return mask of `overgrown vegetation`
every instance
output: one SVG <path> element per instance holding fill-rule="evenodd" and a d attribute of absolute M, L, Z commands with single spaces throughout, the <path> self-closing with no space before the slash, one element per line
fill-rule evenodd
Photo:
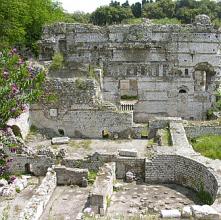
<path fill-rule="evenodd" d="M 89 184 L 93 184 L 95 182 L 97 175 L 97 171 L 90 170 L 88 176 L 88 182 Z"/>
<path fill-rule="evenodd" d="M 191 139 L 191 143 L 195 151 L 199 152 L 200 153 L 204 156 L 214 159 L 221 159 L 221 136 L 217 135 L 208 134 L 210 135 L 206 135 Z"/>
<path fill-rule="evenodd" d="M 91 145 L 92 141 L 90 140 L 85 140 L 79 141 L 71 140 L 68 145 L 71 147 L 76 148 L 82 148 L 86 150 L 87 150 L 91 149 Z"/>
<path fill-rule="evenodd" d="M 11 118 L 15 118 L 19 116 L 22 112 L 26 112 L 28 109 L 28 104 L 32 104 L 37 102 L 41 98 L 44 93 L 43 86 L 45 79 L 45 74 L 44 70 L 35 67 L 29 62 L 25 62 L 18 54 L 15 48 L 12 50 L 3 50 L 0 54 L 0 128 L 4 127 L 7 121 Z"/>
<path fill-rule="evenodd" d="M 80 78 L 76 79 L 75 83 L 78 89 L 85 90 L 86 90 L 87 86 L 87 84 L 85 80 Z"/>
<path fill-rule="evenodd" d="M 164 142 L 162 144 L 166 146 L 172 146 L 172 142 L 171 135 L 169 128 L 167 128 L 163 130 L 162 142 Z"/>
<path fill-rule="evenodd" d="M 197 195 L 200 201 L 204 204 L 212 205 L 213 203 L 213 199 L 209 192 L 207 192 L 204 188 L 203 184 L 201 182 L 199 190 L 197 193 Z"/>
<path fill-rule="evenodd" d="M 209 119 L 213 119 L 213 113 L 216 112 L 221 111 L 221 90 L 219 89 L 217 90 L 215 96 L 216 94 L 216 101 L 213 105 L 207 112 L 207 118 Z"/>
<path fill-rule="evenodd" d="M 63 67 L 64 63 L 64 59 L 63 54 L 57 52 L 57 53 L 54 54 L 52 58 L 52 63 L 50 67 L 50 69 L 55 70 L 59 70 Z"/>

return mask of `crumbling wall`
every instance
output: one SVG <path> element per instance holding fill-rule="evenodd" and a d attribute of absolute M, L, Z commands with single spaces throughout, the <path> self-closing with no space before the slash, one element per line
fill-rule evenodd
<path fill-rule="evenodd" d="M 47 169 L 53 165 L 55 161 L 51 158 L 44 155 L 34 155 L 32 156 L 15 154 L 11 154 L 10 157 L 12 157 L 12 161 L 9 164 L 9 172 L 13 174 L 14 173 L 26 173 L 33 174 L 37 176 L 45 176 L 46 172 L 47 174 Z"/>
<path fill-rule="evenodd" d="M 145 173 L 145 182 L 150 183 L 176 183 L 186 187 L 192 188 L 196 191 L 200 191 L 202 186 L 205 191 L 209 192 L 214 201 L 217 194 L 218 188 L 218 184 L 216 179 L 213 173 L 206 166 L 199 162 L 193 159 L 178 155 L 158 155 L 150 160 L 146 160 Z"/>
<path fill-rule="evenodd" d="M 69 168 L 68 168 L 64 166 L 56 166 L 54 169 L 56 173 L 57 179 L 57 185 L 77 185 L 82 186 L 82 180 L 88 178 L 88 171 L 87 169 Z"/>
<path fill-rule="evenodd" d="M 20 214 L 18 219 L 21 220 L 27 219 L 28 220 L 36 220 L 40 219 L 41 216 L 56 187 L 56 173 L 50 168 L 47 173 L 45 177 L 42 181 L 41 185 L 39 186 L 34 194 L 28 202 L 27 200 L 27 204 Z"/>
<path fill-rule="evenodd" d="M 97 213 L 103 215 L 105 214 L 108 204 L 110 201 L 113 191 L 113 186 L 115 178 L 115 163 L 108 163 L 101 167 L 99 172 L 94 183 L 93 188 L 91 191 L 90 198 L 89 197 L 90 206 L 96 214 Z"/>
<path fill-rule="evenodd" d="M 205 25 L 204 16 L 198 16 L 193 24 L 187 25 L 156 25 L 149 23 L 145 23 L 137 25 L 123 25 L 104 27 L 99 27 L 91 25 L 79 24 L 70 24 L 60 23 L 45 27 L 43 37 L 40 44 L 41 48 L 41 60 L 51 60 L 53 52 L 59 52 L 64 55 L 65 63 L 64 67 L 60 70 L 50 72 L 50 77 L 59 78 L 87 77 L 90 72 L 95 68 L 99 68 L 103 70 L 103 87 L 101 91 L 104 101 L 109 101 L 119 106 L 121 94 L 120 80 L 133 80 L 137 85 L 136 90 L 128 91 L 128 94 L 137 94 L 138 101 L 134 108 L 134 120 L 137 122 L 146 122 L 148 117 L 157 116 L 175 116 L 190 119 L 205 119 L 207 108 L 210 108 L 215 99 L 213 92 L 216 88 L 220 72 L 220 31 L 215 29 L 207 16 L 208 23 Z M 200 86 L 200 77 L 206 75 L 205 86 Z M 204 67 L 199 69 L 199 66 Z"/>
<path fill-rule="evenodd" d="M 87 110 L 83 111 L 79 110 L 73 111 L 68 111 L 61 117 L 48 117 L 48 113 L 43 114 L 43 111 L 35 110 L 37 111 L 32 111 L 31 115 L 33 124 L 40 129 L 47 128 L 46 132 L 53 136 L 54 134 L 59 135 L 59 130 L 63 130 L 65 136 L 82 138 L 86 137 L 87 138 L 102 138 L 102 131 L 106 130 L 110 133 L 123 133 L 120 135 L 124 136 L 124 130 L 126 133 L 131 129 L 132 125 L 132 113 L 126 113 L 113 111 L 91 110 L 92 111 Z"/>
<path fill-rule="evenodd" d="M 184 127 L 187 137 L 191 138 L 195 138 L 200 136 L 212 134 L 213 135 L 221 135 L 221 127 L 219 126 L 208 126 L 204 125 L 206 126 L 200 125 L 202 126 L 184 126 Z"/>

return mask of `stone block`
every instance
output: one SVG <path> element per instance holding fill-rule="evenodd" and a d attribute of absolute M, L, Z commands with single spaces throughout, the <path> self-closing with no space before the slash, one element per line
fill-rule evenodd
<path fill-rule="evenodd" d="M 202 205 L 204 206 L 197 205 L 193 205 L 192 204 L 191 209 L 193 213 L 193 217 L 197 219 L 212 220 L 219 220 L 220 218 L 220 216 L 218 212 L 210 206 L 208 205 Z"/>
<path fill-rule="evenodd" d="M 161 212 L 160 213 L 162 218 L 180 218 L 181 216 L 181 212 L 179 210 L 175 209 L 171 210 L 161 210 Z"/>
<path fill-rule="evenodd" d="M 137 150 L 133 149 L 120 149 L 119 152 L 119 156 L 128 157 L 137 157 L 138 155 L 138 154 Z"/>
<path fill-rule="evenodd" d="M 56 145 L 63 144 L 68 144 L 70 140 L 70 138 L 68 137 L 55 137 L 54 139 L 53 137 L 51 143 L 54 145 L 58 144 Z"/>
<path fill-rule="evenodd" d="M 192 211 L 190 206 L 185 206 L 184 208 L 183 206 L 182 213 L 182 217 L 184 218 L 188 218 L 192 216 Z"/>

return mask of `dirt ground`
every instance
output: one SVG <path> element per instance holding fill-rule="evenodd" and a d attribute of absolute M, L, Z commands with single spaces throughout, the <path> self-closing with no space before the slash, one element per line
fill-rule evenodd
<path fill-rule="evenodd" d="M 2 197 L 0 201 L 0 207 L 2 207 L 4 209 L 3 214 L 3 218 L 1 219 L 13 220 L 18 219 L 18 217 L 20 213 L 25 207 L 27 203 L 27 202 L 33 195 L 35 191 L 40 184 L 42 178 L 32 177 L 28 181 L 28 186 L 23 190 L 19 193 L 17 193 L 15 198 L 9 198 L 7 199 Z"/>
<path fill-rule="evenodd" d="M 155 185 L 150 185 L 146 184 L 136 185 L 136 183 L 123 183 L 123 189 L 114 192 L 112 196 L 110 206 L 108 209 L 108 216 L 115 216 L 117 215 L 122 216 L 128 216 L 136 214 L 143 214 L 147 213 L 150 214 L 159 212 L 162 209 L 180 209 L 186 205 L 195 204 L 199 204 L 199 200 L 197 198 L 196 193 L 189 189 L 180 186 L 175 184 Z"/>
<path fill-rule="evenodd" d="M 84 206 L 87 201 L 90 189 L 90 186 L 86 188 L 81 188 L 77 186 L 69 187 L 71 186 L 58 186 L 55 190 L 50 200 L 45 209 L 43 214 L 40 220 L 75 220 L 79 212 L 83 212 Z"/>

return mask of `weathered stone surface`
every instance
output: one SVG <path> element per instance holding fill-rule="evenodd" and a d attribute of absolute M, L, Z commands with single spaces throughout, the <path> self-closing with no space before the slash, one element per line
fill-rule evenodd
<path fill-rule="evenodd" d="M 102 214 L 106 213 L 107 206 L 110 199 L 112 195 L 113 191 L 113 183 L 116 177 L 115 176 L 115 163 L 108 163 L 101 167 L 101 169 L 99 171 L 92 190 L 91 193 L 89 200 L 90 202 L 90 206 L 93 207 L 94 214 L 95 213 L 101 214 L 100 213 L 101 210 Z"/>
<path fill-rule="evenodd" d="M 184 208 L 183 206 L 182 213 L 182 217 L 184 218 L 188 218 L 192 216 L 192 211 L 190 206 L 185 206 Z"/>
<path fill-rule="evenodd" d="M 138 155 L 138 154 L 137 150 L 133 149 L 120 149 L 119 152 L 119 156 L 128 157 L 137 157 Z"/>
<path fill-rule="evenodd" d="M 126 173 L 126 182 L 130 183 L 134 181 L 135 179 L 135 177 L 133 173 L 129 171 Z"/>
<path fill-rule="evenodd" d="M 68 137 L 54 137 L 56 138 L 52 138 L 52 142 L 51 140 L 52 144 L 56 145 L 56 144 L 60 145 L 58 144 L 68 144 L 70 140 L 70 138 Z"/>
<path fill-rule="evenodd" d="M 28 219 L 29 220 L 36 220 L 40 218 L 52 194 L 53 193 L 56 186 L 56 173 L 51 169 L 50 168 L 45 177 L 42 181 L 41 185 L 38 188 L 35 193 L 32 197 L 27 203 L 26 207 L 25 208 L 20 214 L 18 218 L 20 220 Z"/>
<path fill-rule="evenodd" d="M 212 220 L 219 220 L 220 218 L 220 216 L 218 212 L 210 206 L 208 205 L 204 205 L 202 206 L 198 205 L 195 205 L 191 206 L 191 209 L 193 213 L 193 217 L 197 219 Z"/>
<path fill-rule="evenodd" d="M 64 166 L 57 166 L 54 168 L 57 175 L 57 184 L 60 185 L 77 185 L 82 186 L 82 184 L 86 184 L 85 180 L 87 180 L 89 171 L 88 170 L 88 169 L 70 168 L 68 168 Z"/>
<path fill-rule="evenodd" d="M 180 218 L 181 216 L 181 214 L 179 210 L 175 209 L 173 210 L 161 210 L 160 214 L 161 212 L 161 217 L 164 218 Z"/>

